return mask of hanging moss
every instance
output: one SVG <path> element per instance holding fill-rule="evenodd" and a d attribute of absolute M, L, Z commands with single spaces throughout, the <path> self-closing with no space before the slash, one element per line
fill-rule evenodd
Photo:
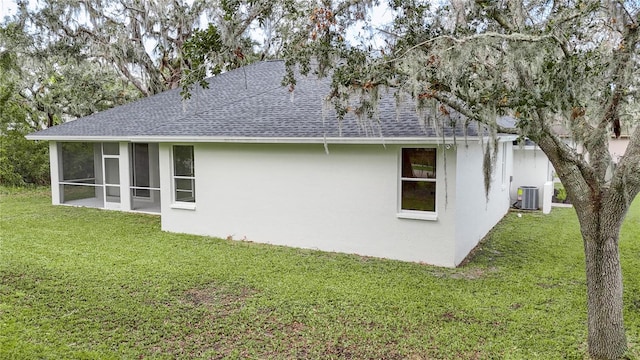
<path fill-rule="evenodd" d="M 488 196 L 491 184 L 491 176 L 492 172 L 491 165 L 491 159 L 490 142 L 486 142 L 486 147 L 484 151 L 483 162 L 483 169 L 484 183 L 485 195 L 488 201 Z"/>
<path fill-rule="evenodd" d="M 483 168 L 482 168 L 484 180 L 484 187 L 486 200 L 488 203 L 489 197 L 489 193 L 491 189 L 491 182 L 493 173 L 496 166 L 499 146 L 499 139 L 493 132 L 491 141 L 486 142 L 483 154 Z"/>

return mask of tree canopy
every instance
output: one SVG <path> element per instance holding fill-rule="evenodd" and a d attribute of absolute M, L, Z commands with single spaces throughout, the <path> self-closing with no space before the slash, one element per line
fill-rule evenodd
<path fill-rule="evenodd" d="M 19 9 L 14 21 L 42 43 L 64 43 L 74 51 L 80 51 L 88 58 L 99 60 L 105 65 L 111 67 L 138 90 L 142 96 L 149 96 L 165 90 L 176 88 L 185 82 L 189 84 L 204 76 L 201 54 L 196 54 L 189 49 L 206 47 L 210 52 L 206 57 L 209 65 L 214 64 L 218 71 L 234 68 L 263 57 L 276 55 L 280 52 L 283 34 L 288 33 L 282 18 L 297 11 L 293 0 L 279 1 L 256 0 L 247 2 L 231 0 L 156 0 L 152 1 L 124 0 L 93 1 L 89 0 L 44 0 L 31 7 L 25 2 L 19 3 Z"/>
<path fill-rule="evenodd" d="M 0 134 L 2 145 L 0 156 L 0 182 L 6 184 L 21 185 L 25 183 L 45 184 L 49 175 L 48 165 L 47 144 L 30 142 L 24 139 L 25 134 L 118 105 L 129 101 L 137 97 L 137 93 L 111 68 L 96 60 L 88 58 L 80 49 L 62 42 L 41 43 L 38 38 L 26 32 L 19 22 L 10 22 L 0 27 Z"/>

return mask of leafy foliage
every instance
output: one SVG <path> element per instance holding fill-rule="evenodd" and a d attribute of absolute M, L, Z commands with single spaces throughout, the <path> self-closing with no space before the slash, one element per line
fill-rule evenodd
<path fill-rule="evenodd" d="M 190 97 L 190 89 L 195 83 L 206 89 L 207 84 L 204 80 L 207 76 L 216 75 L 224 71 L 237 68 L 255 61 L 282 57 L 291 36 L 297 36 L 295 30 L 304 25 L 306 10 L 310 4 L 305 0 L 290 0 L 272 1 L 268 0 L 238 1 L 220 0 L 218 11 L 205 30 L 196 29 L 184 45 L 184 61 L 188 66 L 180 83 L 183 90 L 181 95 L 185 98 Z"/>
<path fill-rule="evenodd" d="M 87 115 L 135 99 L 137 95 L 112 69 L 88 58 L 78 49 L 63 42 L 40 43 L 39 37 L 25 32 L 18 21 L 5 23 L 0 29 L 0 183 L 13 185 L 36 184 L 45 184 L 49 179 L 48 156 L 48 148 L 46 143 L 28 141 L 23 137 L 28 133 L 58 124 L 64 121 Z"/>
<path fill-rule="evenodd" d="M 180 82 L 182 87 L 181 95 L 185 98 L 190 98 L 190 87 L 197 82 L 202 88 L 208 88 L 208 84 L 204 79 L 209 75 L 217 75 L 224 71 L 240 67 L 256 60 L 258 56 L 253 53 L 252 47 L 253 43 L 249 38 L 244 38 L 231 49 L 224 43 L 218 30 L 214 25 L 210 24 L 206 30 L 202 30 L 196 29 L 190 39 L 185 42 L 184 47 L 184 58 L 190 66 L 184 70 L 184 75 Z"/>
<path fill-rule="evenodd" d="M 292 0 L 277 2 L 265 0 L 245 1 L 212 0 L 158 0 L 148 1 L 126 0 L 87 1 L 67 0 L 45 0 L 32 7 L 21 6 L 15 21 L 46 43 L 66 44 L 73 51 L 79 50 L 88 58 L 112 67 L 145 97 L 182 85 L 185 89 L 207 76 L 229 68 L 233 68 L 262 57 L 276 55 L 280 38 L 273 35 L 275 28 L 280 28 L 285 9 L 295 9 Z M 202 65 L 203 60 L 210 62 L 213 71 L 209 72 Z M 252 34 L 259 25 L 262 35 L 252 39 Z"/>
<path fill-rule="evenodd" d="M 211 24 L 206 30 L 195 29 L 193 37 L 189 39 L 185 45 L 185 58 L 190 60 L 191 68 L 185 70 L 185 76 L 183 80 L 183 95 L 186 99 L 190 96 L 187 90 L 189 85 L 197 81 L 202 88 L 207 88 L 208 84 L 205 80 L 208 71 L 215 75 L 219 74 L 222 70 L 222 66 L 217 63 L 214 58 L 214 54 L 218 54 L 222 49 L 223 45 L 216 27 Z M 216 64 L 211 68 L 207 68 L 210 63 Z M 206 53 L 202 50 L 208 49 Z"/>
<path fill-rule="evenodd" d="M 47 142 L 35 142 L 26 140 L 21 132 L 12 130 L 0 135 L 0 184 L 14 186 L 23 186 L 28 184 L 43 185 L 47 185 L 50 180 L 48 146 Z"/>
<path fill-rule="evenodd" d="M 199 22 L 206 9 L 205 0 L 195 0 L 191 6 L 183 1 L 79 1 L 72 0 L 61 1 L 43 1 L 33 8 L 21 7 L 17 21 L 32 31 L 38 31 L 45 42 L 62 43 L 67 44 L 71 50 L 80 49 L 88 58 L 103 62 L 112 67 L 145 97 L 178 86 L 185 65 L 182 58 L 182 46 Z M 146 50 L 149 43 L 154 48 Z"/>

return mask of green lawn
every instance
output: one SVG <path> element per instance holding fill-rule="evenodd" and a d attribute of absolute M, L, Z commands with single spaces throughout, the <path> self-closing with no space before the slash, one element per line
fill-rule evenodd
<path fill-rule="evenodd" d="M 48 190 L 2 190 L 0 204 L 0 359 L 90 359 L 259 358 L 442 359 L 585 359 L 586 347 L 585 278 L 581 242 L 573 209 L 554 209 L 551 217 L 535 213 L 509 214 L 466 266 L 458 269 L 444 269 L 424 265 L 160 232 L 159 217 L 49 205 Z M 640 201 L 636 201 L 622 229 L 621 248 L 625 287 L 625 317 L 631 359 L 640 359 Z"/>

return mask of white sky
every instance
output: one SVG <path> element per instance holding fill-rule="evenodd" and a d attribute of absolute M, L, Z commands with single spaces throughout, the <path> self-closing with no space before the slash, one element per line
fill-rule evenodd
<path fill-rule="evenodd" d="M 384 36 L 376 29 L 390 24 L 393 20 L 393 12 L 384 2 L 379 5 L 373 7 L 370 11 L 369 15 L 371 19 L 370 27 L 363 22 L 359 22 L 359 24 L 347 31 L 346 38 L 355 40 L 357 42 L 359 35 L 365 38 L 370 38 L 371 44 L 374 47 L 380 47 L 383 43 Z"/>
<path fill-rule="evenodd" d="M 0 0 L 0 21 L 3 21 L 6 16 L 14 15 L 17 8 L 16 0 Z"/>

